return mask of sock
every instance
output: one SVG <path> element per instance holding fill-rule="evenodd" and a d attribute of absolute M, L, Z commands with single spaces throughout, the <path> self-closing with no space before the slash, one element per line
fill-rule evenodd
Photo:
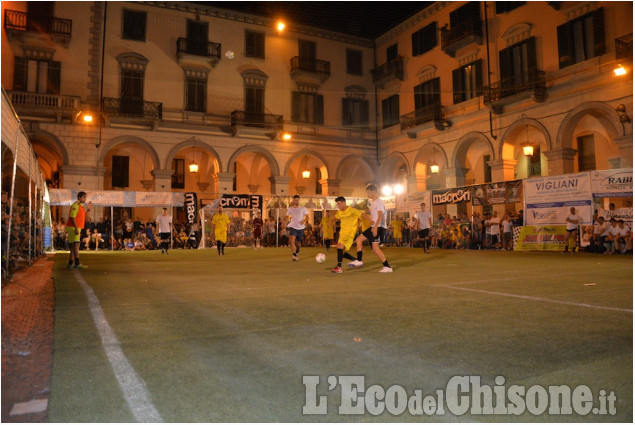
<path fill-rule="evenodd" d="M 338 261 L 337 266 L 340 267 L 341 267 L 342 262 L 344 254 L 344 253 L 343 249 L 339 249 L 338 247 L 337 251 L 337 255 Z"/>
<path fill-rule="evenodd" d="M 221 243 L 219 242 L 217 242 L 217 248 L 219 255 L 221 252 Z"/>
<path fill-rule="evenodd" d="M 346 252 L 344 253 L 343 254 L 343 258 L 345 258 L 351 260 L 355 260 L 355 256 L 354 258 L 350 253 Z"/>
<path fill-rule="evenodd" d="M 358 261 L 362 261 L 362 259 L 363 251 L 357 251 L 357 259 Z"/>
<path fill-rule="evenodd" d="M 390 267 L 388 261 L 389 260 L 387 260 L 383 262 L 383 266 L 388 267 Z"/>
<path fill-rule="evenodd" d="M 68 265 L 73 265 L 73 260 L 72 259 L 68 261 Z"/>

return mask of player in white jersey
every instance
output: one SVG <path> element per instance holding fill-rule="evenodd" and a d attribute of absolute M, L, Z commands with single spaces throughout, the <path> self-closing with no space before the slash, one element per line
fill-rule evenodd
<path fill-rule="evenodd" d="M 300 195 L 295 195 L 291 206 L 287 210 L 287 217 L 289 220 L 287 227 L 289 238 L 289 243 L 292 253 L 292 261 L 299 261 L 298 255 L 301 245 L 309 215 L 308 211 L 305 207 L 300 205 Z"/>

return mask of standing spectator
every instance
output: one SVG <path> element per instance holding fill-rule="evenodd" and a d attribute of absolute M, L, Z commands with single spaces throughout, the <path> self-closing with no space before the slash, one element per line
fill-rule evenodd
<path fill-rule="evenodd" d="M 230 220 L 228 216 L 223 211 L 223 207 L 219 204 L 217 212 L 212 219 L 212 223 L 214 226 L 214 232 L 218 254 L 219 256 L 224 255 L 224 248 L 227 243 L 228 236 L 230 229 Z"/>
<path fill-rule="evenodd" d="M 566 219 L 566 229 L 565 244 L 565 248 L 563 252 L 568 252 L 568 249 L 571 248 L 571 253 L 575 253 L 578 234 L 578 227 L 582 220 L 580 216 L 576 214 L 576 210 L 575 207 L 570 207 L 570 213 Z"/>
<path fill-rule="evenodd" d="M 500 218 L 497 211 L 493 211 L 491 218 L 489 220 L 490 231 L 491 243 L 492 249 L 500 248 L 499 240 L 500 234 Z"/>
<path fill-rule="evenodd" d="M 393 232 L 393 238 L 394 236 L 396 246 L 400 246 L 402 245 L 403 235 L 403 231 L 404 223 L 400 216 L 396 215 L 394 220 L 391 221 L 390 226 Z"/>
<path fill-rule="evenodd" d="M 605 242 L 608 235 L 608 223 L 606 223 L 604 217 L 598 215 L 597 221 L 594 226 L 593 230 L 592 245 L 590 249 L 594 252 L 602 253 L 606 250 L 605 246 Z"/>
<path fill-rule="evenodd" d="M 259 211 L 254 211 L 254 217 L 252 221 L 252 229 L 254 244 L 254 249 L 262 249 L 263 226 L 264 224 L 262 219 L 260 216 Z"/>
<path fill-rule="evenodd" d="M 512 222 L 510 217 L 508 213 L 504 213 L 503 219 L 501 223 L 502 231 L 502 249 L 511 251 L 512 249 L 513 238 L 512 229 Z"/>
<path fill-rule="evenodd" d="M 332 241 L 334 238 L 334 225 L 331 221 L 332 215 L 332 211 L 327 210 L 324 216 L 321 221 L 320 225 L 323 239 L 326 250 L 328 252 L 330 248 Z"/>
<path fill-rule="evenodd" d="M 79 251 L 81 239 L 81 231 L 85 226 L 86 213 L 90 211 L 91 203 L 85 208 L 84 206 L 87 196 L 86 192 L 80 191 L 77 196 L 77 200 L 71 206 L 68 220 L 66 224 L 66 233 L 68 237 L 69 245 L 71 245 L 70 250 L 69 260 L 67 268 L 72 268 L 81 269 L 86 267 L 80 263 L 79 256 Z"/>
<path fill-rule="evenodd" d="M 127 217 L 124 222 L 124 238 L 132 238 L 133 236 L 134 227 L 134 223 L 130 217 Z"/>
<path fill-rule="evenodd" d="M 167 255 L 169 247 L 171 234 L 173 227 L 172 221 L 172 217 L 167 214 L 167 208 L 163 208 L 162 214 L 158 216 L 156 220 L 157 228 L 159 232 L 161 244 L 161 252 Z"/>

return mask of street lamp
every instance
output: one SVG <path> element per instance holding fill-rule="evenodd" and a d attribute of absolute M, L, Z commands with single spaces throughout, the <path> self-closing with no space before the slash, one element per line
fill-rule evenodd
<path fill-rule="evenodd" d="M 528 129 L 528 125 L 526 125 L 526 141 L 525 145 L 522 146 L 523 154 L 528 157 L 533 156 L 534 149 L 530 142 L 529 137 Z"/>
<path fill-rule="evenodd" d="M 618 64 L 614 70 L 615 75 L 617 76 L 621 76 L 626 74 L 627 72 L 624 66 L 620 64 Z"/>
<path fill-rule="evenodd" d="M 189 165 L 189 169 L 190 173 L 197 173 L 198 171 L 199 166 L 198 165 L 194 160 L 195 147 L 195 143 L 194 141 L 193 148 L 193 157 L 192 161 Z"/>

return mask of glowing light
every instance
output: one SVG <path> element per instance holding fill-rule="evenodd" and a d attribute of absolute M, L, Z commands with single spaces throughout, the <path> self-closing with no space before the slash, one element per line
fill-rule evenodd
<path fill-rule="evenodd" d="M 288 141 L 292 139 L 292 137 L 291 133 L 285 132 L 281 136 L 283 140 Z"/>
<path fill-rule="evenodd" d="M 615 75 L 617 76 L 621 76 L 626 74 L 627 72 L 624 66 L 618 64 L 616 68 L 614 70 Z"/>
<path fill-rule="evenodd" d="M 439 168 L 440 168 L 438 164 L 434 163 L 430 166 L 431 173 L 435 174 L 439 173 Z"/>
<path fill-rule="evenodd" d="M 276 25 L 276 27 L 278 32 L 282 32 L 285 29 L 286 25 L 283 21 L 278 21 Z"/>
<path fill-rule="evenodd" d="M 525 145 L 527 146 L 523 146 L 523 152 L 525 156 L 532 156 L 534 151 L 534 150 L 533 146 L 529 145 Z"/>
<path fill-rule="evenodd" d="M 84 114 L 82 118 L 82 120 L 86 123 L 92 123 L 93 121 L 93 116 L 89 114 Z"/>
<path fill-rule="evenodd" d="M 389 185 L 385 185 L 381 187 L 381 192 L 383 196 L 388 196 L 392 195 L 393 191 L 392 187 Z"/>
<path fill-rule="evenodd" d="M 397 185 L 394 185 L 393 190 L 396 195 L 399 195 L 403 193 L 404 191 L 404 189 L 403 185 L 399 184 L 395 184 Z"/>
<path fill-rule="evenodd" d="M 199 167 L 197 163 L 193 161 L 193 162 L 189 164 L 189 169 L 190 173 L 197 173 Z"/>
<path fill-rule="evenodd" d="M 304 169 L 306 170 L 302 171 L 302 177 L 305 179 L 309 179 L 310 177 L 310 171 L 308 169 Z"/>

